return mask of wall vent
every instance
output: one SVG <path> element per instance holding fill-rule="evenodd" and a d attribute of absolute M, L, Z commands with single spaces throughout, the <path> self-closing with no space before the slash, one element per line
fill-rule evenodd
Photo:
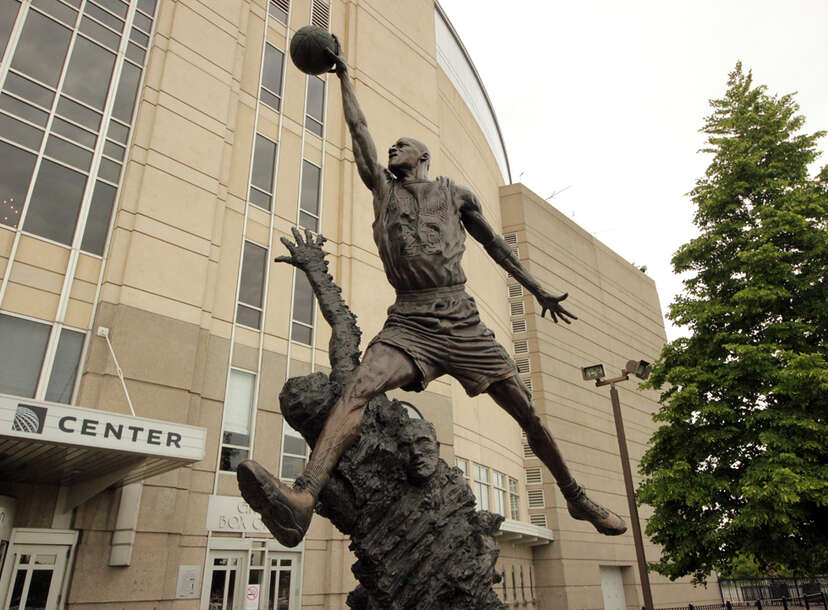
<path fill-rule="evenodd" d="M 527 339 L 513 342 L 514 348 L 514 354 L 525 354 L 529 352 L 528 343 Z"/>
<path fill-rule="evenodd" d="M 507 233 L 509 234 L 504 234 L 503 237 L 504 241 L 510 246 L 515 246 L 517 243 L 517 237 L 516 233 Z"/>
<path fill-rule="evenodd" d="M 547 527 L 547 519 L 545 513 L 539 513 L 537 514 L 532 514 L 529 519 L 530 523 L 537 526 L 543 527 Z"/>
<path fill-rule="evenodd" d="M 524 289 L 522 285 L 516 283 L 514 284 L 508 284 L 508 294 L 509 298 L 515 298 L 524 296 Z"/>
<path fill-rule="evenodd" d="M 518 358 L 514 360 L 517 366 L 518 372 L 523 374 L 531 372 L 530 362 L 528 358 Z"/>
<path fill-rule="evenodd" d="M 527 491 L 528 499 L 528 508 L 544 508 L 545 503 L 544 498 L 544 494 L 543 489 L 533 489 Z"/>
<path fill-rule="evenodd" d="M 522 380 L 530 392 L 533 392 L 533 387 L 531 378 L 527 377 L 521 377 Z"/>
<path fill-rule="evenodd" d="M 525 319 L 521 319 L 517 320 L 512 320 L 512 329 L 513 333 L 522 333 L 527 331 L 527 325 Z"/>
<path fill-rule="evenodd" d="M 519 301 L 510 303 L 510 315 L 514 317 L 515 316 L 521 316 L 525 315 L 525 306 L 523 301 Z"/>
<path fill-rule="evenodd" d="M 312 10 L 311 23 L 324 29 L 329 29 L 330 13 L 330 8 L 328 4 L 320 0 L 312 0 Z"/>
<path fill-rule="evenodd" d="M 527 467 L 525 469 L 526 485 L 538 485 L 542 484 L 542 476 L 540 467 Z"/>

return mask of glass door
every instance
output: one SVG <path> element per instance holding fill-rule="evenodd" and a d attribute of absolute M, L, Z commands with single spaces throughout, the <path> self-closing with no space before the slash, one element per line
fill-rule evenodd
<path fill-rule="evenodd" d="M 245 567 L 244 563 L 245 553 L 240 551 L 210 551 L 210 574 L 205 584 L 208 588 L 206 592 L 207 596 L 207 610 L 236 610 L 241 608 L 240 580 L 242 571 Z"/>
<path fill-rule="evenodd" d="M 264 610 L 292 610 L 292 603 L 293 580 L 296 576 L 294 571 L 295 563 L 293 554 L 269 552 L 268 557 L 267 604 Z"/>
<path fill-rule="evenodd" d="M 3 610 L 56 610 L 59 606 L 64 573 L 70 547 L 53 545 L 16 545 L 11 546 L 8 564 L 11 573 L 10 586 L 3 605 Z"/>

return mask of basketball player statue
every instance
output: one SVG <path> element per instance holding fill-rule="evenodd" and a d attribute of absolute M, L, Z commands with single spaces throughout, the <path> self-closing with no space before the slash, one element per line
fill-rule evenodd
<path fill-rule="evenodd" d="M 536 414 L 529 391 L 518 375 L 513 361 L 479 317 L 474 299 L 465 290 L 466 277 L 461 266 L 466 232 L 482 244 L 489 255 L 537 298 L 544 316 L 548 310 L 553 321 L 577 319 L 560 304 L 568 295 L 551 295 L 528 272 L 483 217 L 480 204 L 471 190 L 443 177 L 428 179 L 430 154 L 424 143 L 409 137 L 399 138 L 388 150 L 388 167 L 381 165 L 363 113 L 359 105 L 342 52 L 329 54 L 341 83 L 344 113 L 351 136 L 357 168 L 362 181 L 372 191 L 374 214 L 373 233 L 388 280 L 397 291 L 396 302 L 388 309 L 388 319 L 380 333 L 370 342 L 361 361 L 329 415 L 302 475 L 288 487 L 251 459 L 240 464 L 236 473 L 242 495 L 277 539 L 287 547 L 299 544 L 309 525 L 317 499 L 344 451 L 358 438 L 365 405 L 376 394 L 397 388 L 421 391 L 435 378 L 447 373 L 459 381 L 470 396 L 485 392 L 515 419 L 525 432 L 530 446 L 555 477 L 573 518 L 590 521 L 603 535 L 621 535 L 627 528 L 622 518 L 591 501 L 567 468 L 557 445 Z"/>

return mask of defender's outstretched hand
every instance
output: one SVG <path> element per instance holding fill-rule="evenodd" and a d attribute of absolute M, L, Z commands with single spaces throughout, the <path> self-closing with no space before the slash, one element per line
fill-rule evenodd
<path fill-rule="evenodd" d="M 543 318 L 548 310 L 554 322 L 557 323 L 559 318 L 567 324 L 571 323 L 570 319 L 579 319 L 560 305 L 560 302 L 564 300 L 568 297 L 568 292 L 560 296 L 555 296 L 546 292 L 544 292 L 536 297 L 542 308 L 542 316 Z"/>
<path fill-rule="evenodd" d="M 280 239 L 292 256 L 281 256 L 274 258 L 275 262 L 285 262 L 301 268 L 306 268 L 310 265 L 324 263 L 324 258 L 326 254 L 321 247 L 327 240 L 323 235 L 319 234 L 315 235 L 308 229 L 304 230 L 305 234 L 304 238 L 297 227 L 291 228 L 295 243 L 284 237 Z"/>

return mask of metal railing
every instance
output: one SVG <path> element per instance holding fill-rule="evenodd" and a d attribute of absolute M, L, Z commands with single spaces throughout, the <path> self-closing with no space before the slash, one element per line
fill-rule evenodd
<path fill-rule="evenodd" d="M 721 610 L 746 609 L 767 610 L 780 608 L 784 610 L 794 610 L 798 609 L 811 610 L 828 610 L 828 594 L 823 591 L 816 593 L 793 597 L 782 596 L 784 597 L 759 599 L 748 601 L 738 601 L 732 602 L 728 600 L 723 603 L 699 605 L 689 604 L 682 606 L 664 607 L 659 608 L 655 610 Z"/>

